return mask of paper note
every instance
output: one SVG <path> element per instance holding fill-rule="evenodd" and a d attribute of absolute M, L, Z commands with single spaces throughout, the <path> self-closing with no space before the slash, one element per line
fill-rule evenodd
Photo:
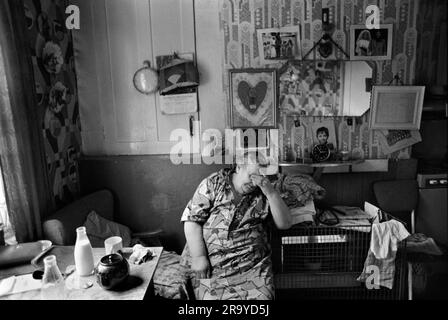
<path fill-rule="evenodd" d="M 370 217 L 374 219 L 373 222 L 374 223 L 379 223 L 379 214 L 380 209 L 374 205 L 366 201 L 364 204 L 364 210 Z"/>
<path fill-rule="evenodd" d="M 378 130 L 378 136 L 382 149 L 385 154 L 390 154 L 394 152 L 410 146 L 421 141 L 422 139 L 419 130 Z"/>
<path fill-rule="evenodd" d="M 29 291 L 35 290 L 39 290 L 41 287 L 41 280 L 37 280 L 32 277 L 32 274 L 28 274 L 24 275 L 16 276 L 1 280 L 0 285 L 0 296 L 4 295 L 13 294 Z"/>
<path fill-rule="evenodd" d="M 173 114 L 177 114 L 192 113 L 197 112 L 197 93 L 186 93 L 184 94 L 160 95 L 160 108 L 162 113 L 168 115 Z"/>
<path fill-rule="evenodd" d="M 15 276 L 14 276 L 1 280 L 0 281 L 0 296 L 6 295 L 11 293 L 15 283 Z"/>

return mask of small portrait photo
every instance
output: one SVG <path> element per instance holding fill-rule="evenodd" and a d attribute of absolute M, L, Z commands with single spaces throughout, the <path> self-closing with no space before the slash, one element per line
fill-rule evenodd
<path fill-rule="evenodd" d="M 337 144 L 335 128 L 334 121 L 332 120 L 325 120 L 321 122 L 316 122 L 312 124 L 313 138 L 313 146 L 318 144 L 322 145 L 326 145 L 332 151 L 336 151 Z"/>
<path fill-rule="evenodd" d="M 363 25 L 354 25 L 350 27 L 350 60 L 390 60 L 392 56 L 393 26 L 392 24 L 386 24 L 384 25 L 380 25 L 379 29 L 368 29 Z"/>
<path fill-rule="evenodd" d="M 262 64 L 275 63 L 292 59 L 301 59 L 300 32 L 300 26 L 294 26 L 292 27 L 261 29 L 257 30 L 257 36 L 260 60 Z"/>

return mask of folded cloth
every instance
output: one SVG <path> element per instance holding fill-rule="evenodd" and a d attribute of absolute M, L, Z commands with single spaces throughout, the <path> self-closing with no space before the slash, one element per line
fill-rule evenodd
<path fill-rule="evenodd" d="M 357 280 L 360 281 L 365 281 L 373 275 L 374 284 L 392 289 L 394 280 L 395 270 L 395 259 L 398 248 L 398 243 L 408 237 L 409 233 L 406 229 L 403 224 L 396 220 L 391 220 L 386 222 L 378 223 L 372 225 L 371 238 L 371 242 L 368 254 L 364 264 L 364 268 Z M 375 269 L 377 272 L 375 275 Z"/>
<path fill-rule="evenodd" d="M 309 200 L 304 206 L 292 208 L 290 209 L 290 213 L 292 217 L 292 223 L 293 225 L 301 223 L 308 222 L 312 223 L 314 222 L 314 218 L 313 218 L 316 213 L 316 211 L 313 200 Z"/>
<path fill-rule="evenodd" d="M 152 259 L 154 255 L 152 251 L 148 248 L 144 247 L 139 244 L 137 244 L 132 247 L 133 252 L 129 258 L 129 262 L 133 264 L 140 264 Z"/>
<path fill-rule="evenodd" d="M 277 174 L 276 180 L 273 183 L 274 188 L 278 191 L 288 207 L 299 207 L 304 206 L 311 200 L 317 199 L 318 200 L 324 198 L 326 193 L 325 189 L 318 185 L 311 176 L 303 174 L 286 175 L 282 174 Z"/>
<path fill-rule="evenodd" d="M 324 225 L 328 225 L 344 229 L 353 230 L 364 232 L 371 232 L 371 218 L 368 214 L 358 207 L 342 206 L 334 206 L 318 213 L 317 219 L 320 223 Z"/>

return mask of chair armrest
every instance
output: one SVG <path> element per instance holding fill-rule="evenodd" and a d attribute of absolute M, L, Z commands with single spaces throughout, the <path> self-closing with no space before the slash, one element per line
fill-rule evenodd
<path fill-rule="evenodd" d="M 153 231 L 132 233 L 133 242 L 132 240 L 131 245 L 138 243 L 142 244 L 145 246 L 162 246 L 162 244 L 160 240 L 160 236 L 164 233 L 162 229 L 157 229 Z"/>
<path fill-rule="evenodd" d="M 132 233 L 132 237 L 141 238 L 147 238 L 158 237 L 162 235 L 163 234 L 163 230 L 161 229 L 157 229 L 153 231 L 143 232 Z"/>
<path fill-rule="evenodd" d="M 114 209 L 113 204 L 113 196 L 111 192 L 107 190 L 102 190 L 81 198 L 68 205 L 49 216 L 43 221 L 43 229 L 45 239 L 51 240 L 53 244 L 62 245 L 73 245 L 76 240 L 76 228 L 82 226 L 84 223 L 88 214 L 93 210 L 106 219 L 113 220 L 113 213 Z"/>

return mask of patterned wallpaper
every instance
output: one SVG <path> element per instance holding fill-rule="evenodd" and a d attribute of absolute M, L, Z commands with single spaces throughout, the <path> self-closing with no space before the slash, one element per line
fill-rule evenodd
<path fill-rule="evenodd" d="M 349 35 L 350 25 L 365 23 L 366 17 L 364 10 L 367 5 L 372 4 L 379 5 L 381 24 L 393 23 L 394 31 L 393 35 L 392 60 L 376 61 L 376 84 L 388 84 L 394 75 L 398 73 L 405 84 L 414 84 L 417 36 L 416 23 L 419 4 L 419 0 L 383 0 L 379 1 L 371 0 L 220 0 L 220 26 L 222 35 L 224 52 L 224 69 L 241 68 L 274 67 L 279 69 L 280 65 L 261 65 L 259 56 L 257 38 L 257 29 L 301 25 L 302 56 L 320 39 L 322 32 L 322 7 L 329 8 L 330 14 L 330 21 L 335 27 L 332 32 L 332 38 L 349 53 Z M 380 148 L 378 132 L 368 130 L 369 111 L 362 116 L 352 119 L 352 125 L 347 125 L 347 118 L 333 116 L 338 146 L 350 151 L 358 158 L 410 158 L 410 147 L 406 148 L 387 155 Z M 328 120 L 330 117 L 300 117 L 306 149 L 311 146 L 312 136 L 311 127 L 313 123 Z M 289 116 L 280 114 L 278 123 L 282 138 L 286 142 L 294 133 L 294 119 Z M 223 80 L 226 92 L 228 84 L 227 74 L 223 74 Z M 336 52 L 337 58 L 343 58 L 342 53 Z M 316 59 L 320 58 L 316 50 Z"/>
<path fill-rule="evenodd" d="M 29 45 L 32 58 L 37 98 L 36 108 L 38 108 L 44 139 L 46 159 L 49 179 L 56 205 L 60 207 L 76 198 L 79 193 L 78 168 L 77 160 L 80 154 L 81 139 L 76 80 L 71 33 L 65 28 L 65 8 L 69 5 L 67 0 L 24 0 Z"/>

